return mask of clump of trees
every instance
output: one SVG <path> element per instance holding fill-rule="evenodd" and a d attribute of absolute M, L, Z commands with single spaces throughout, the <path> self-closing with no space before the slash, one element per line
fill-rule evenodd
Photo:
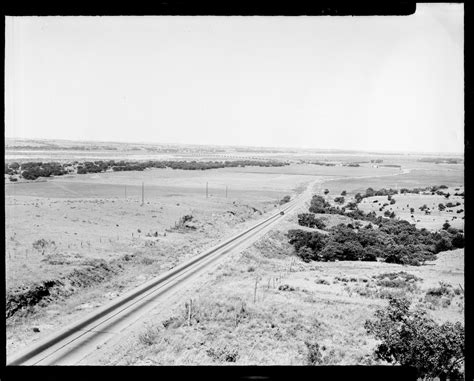
<path fill-rule="evenodd" d="M 325 200 L 324 197 L 318 195 L 314 195 L 311 200 L 310 205 L 309 211 L 312 213 L 334 214 L 340 214 L 342 213 L 340 209 L 338 208 L 332 207 L 330 203 Z"/>
<path fill-rule="evenodd" d="M 280 203 L 280 205 L 287 203 L 291 200 L 291 197 L 288 195 L 285 196 L 281 199 L 279 203 Z"/>
<path fill-rule="evenodd" d="M 312 228 L 325 229 L 326 227 L 325 223 L 320 219 L 316 218 L 315 214 L 313 213 L 300 213 L 302 214 L 298 214 L 298 224 L 302 226 L 306 226 Z"/>
<path fill-rule="evenodd" d="M 377 359 L 403 366 L 416 367 L 418 378 L 433 378 L 437 377 L 442 380 L 451 379 L 462 379 L 462 366 L 465 356 L 465 339 L 464 326 L 459 322 L 454 323 L 448 322 L 439 324 L 427 315 L 426 311 L 419 309 L 410 309 L 410 302 L 404 298 L 390 298 L 388 307 L 375 311 L 375 320 L 367 320 L 364 325 L 367 332 L 380 341 L 375 350 L 374 354 Z"/>
<path fill-rule="evenodd" d="M 54 162 L 42 163 L 44 162 L 29 162 L 21 164 L 21 175 L 24 179 L 31 180 L 35 180 L 40 177 L 60 176 L 68 173 L 66 169 L 60 163 Z"/>
<path fill-rule="evenodd" d="M 375 212 L 365 213 L 359 209 L 349 210 L 332 207 L 322 196 L 316 195 L 312 198 L 309 210 L 311 213 L 303 213 L 298 216 L 299 223 L 304 226 L 315 226 L 316 216 L 312 213 L 330 214 L 336 213 L 360 220 L 368 221 L 371 223 L 362 228 L 360 222 L 356 226 L 340 224 L 329 229 L 326 234 L 295 229 L 288 232 L 289 243 L 293 245 L 298 256 L 305 261 L 363 260 L 367 261 L 382 260 L 388 263 L 393 263 L 405 265 L 419 265 L 428 260 L 434 260 L 439 252 L 464 247 L 464 233 L 450 226 L 439 232 L 431 232 L 424 228 L 418 229 L 415 225 L 403 220 L 394 219 L 396 213 L 388 211 L 384 212 L 389 218 L 376 216 Z"/>

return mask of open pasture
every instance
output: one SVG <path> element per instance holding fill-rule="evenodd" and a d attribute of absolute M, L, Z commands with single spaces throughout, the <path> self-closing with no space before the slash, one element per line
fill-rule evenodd
<path fill-rule="evenodd" d="M 229 170 L 189 171 L 158 169 L 144 171 L 116 172 L 59 177 L 37 182 L 10 184 L 5 184 L 7 290 L 32 283 L 55 278 L 87 263 L 89 259 L 113 260 L 135 252 L 150 256 L 162 263 L 164 269 L 176 263 L 184 256 L 193 255 L 221 237 L 229 235 L 246 221 L 250 222 L 276 207 L 283 196 L 293 194 L 316 177 L 307 175 L 265 174 L 246 173 L 244 167 L 238 171 Z M 192 215 L 191 228 L 174 229 L 184 215 Z M 141 182 L 145 183 L 145 204 L 141 205 Z M 209 185 L 206 199 L 206 181 Z"/>
<path fill-rule="evenodd" d="M 447 170 L 440 170 L 436 168 L 434 164 L 430 164 L 431 168 L 411 170 L 409 173 L 403 173 L 393 176 L 370 177 L 354 179 L 343 179 L 331 180 L 322 185 L 329 190 L 331 195 L 338 195 L 345 189 L 349 195 L 353 195 L 359 192 L 363 194 L 367 188 L 371 187 L 375 190 L 383 188 L 395 188 L 393 189 L 422 187 L 438 185 L 444 185 L 454 187 L 458 187 L 464 185 L 464 169 L 462 168 Z"/>
<path fill-rule="evenodd" d="M 172 311 L 154 315 L 144 328 L 126 345 L 114 352 L 112 358 L 103 358 L 103 364 L 126 365 L 215 365 L 220 364 L 253 365 L 306 365 L 308 360 L 308 343 L 318 343 L 321 354 L 320 365 L 378 365 L 371 356 L 377 342 L 363 329 L 366 319 L 373 319 L 374 311 L 388 304 L 387 298 L 391 295 L 403 295 L 410 299 L 413 305 L 428 309 L 429 314 L 437 321 L 464 321 L 463 294 L 460 289 L 463 285 L 463 250 L 440 253 L 437 260 L 418 267 L 376 262 L 317 262 L 305 263 L 296 258 L 284 234 L 295 222 L 294 216 L 277 231 L 272 231 L 240 255 L 222 264 L 213 274 L 213 279 L 187 297 L 194 302 L 191 318 L 184 302 Z M 439 288 L 441 280 L 450 289 L 449 296 L 427 297 L 430 290 Z M 415 281 L 386 281 L 391 274 L 400 277 L 404 274 L 415 277 Z"/>
<path fill-rule="evenodd" d="M 359 208 L 366 213 L 373 211 L 382 216 L 386 210 L 395 212 L 395 216 L 415 224 L 419 228 L 423 227 L 430 230 L 439 230 L 445 222 L 458 229 L 464 229 L 464 201 L 462 197 L 453 195 L 455 192 L 454 188 L 450 188 L 443 190 L 452 194 L 448 199 L 443 196 L 438 195 L 414 194 L 399 194 L 391 197 L 396 203 L 391 205 L 386 196 L 376 196 L 363 199 L 359 205 Z M 441 204 L 445 205 L 450 202 L 453 204 L 460 203 L 460 205 L 453 207 L 447 207 L 443 210 L 439 210 L 438 205 Z M 429 208 L 429 215 L 419 209 L 425 205 Z M 379 210 L 384 203 L 390 204 L 384 207 L 382 211 Z M 462 186 L 460 191 L 465 191 Z M 458 210 L 463 210 L 462 212 L 457 213 Z M 413 207 L 413 212 L 410 211 Z"/>

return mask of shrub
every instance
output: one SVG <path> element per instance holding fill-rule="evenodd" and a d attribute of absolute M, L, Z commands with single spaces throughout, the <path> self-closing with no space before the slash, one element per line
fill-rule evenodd
<path fill-rule="evenodd" d="M 278 290 L 283 291 L 295 291 L 295 287 L 294 289 L 293 287 L 288 285 L 289 284 L 283 284 L 278 287 Z"/>
<path fill-rule="evenodd" d="M 451 242 L 453 247 L 458 248 L 464 248 L 464 235 L 461 233 L 457 233 L 453 238 Z"/>
<path fill-rule="evenodd" d="M 345 202 L 345 198 L 341 196 L 340 197 L 336 197 L 334 200 L 334 202 L 338 203 L 339 204 L 343 204 Z"/>
<path fill-rule="evenodd" d="M 213 348 L 209 348 L 206 352 L 208 356 L 212 358 L 213 360 L 223 362 L 236 362 L 239 356 L 237 349 L 233 348 L 229 348 L 228 346 L 224 346 L 224 347 Z"/>
<path fill-rule="evenodd" d="M 325 279 L 316 279 L 315 282 L 317 284 L 330 285 L 330 282 Z"/>
<path fill-rule="evenodd" d="M 347 194 L 346 190 L 344 190 L 341 192 L 341 196 L 346 196 Z"/>
<path fill-rule="evenodd" d="M 306 341 L 305 340 L 305 344 L 307 348 L 306 361 L 306 365 L 320 365 L 322 362 L 322 355 L 319 348 L 319 344 Z"/>
<path fill-rule="evenodd" d="M 304 262 L 308 263 L 312 260 L 316 260 L 316 256 L 312 249 L 311 249 L 307 246 L 302 246 L 297 252 L 298 257 L 300 257 Z"/>
<path fill-rule="evenodd" d="M 160 333 L 158 329 L 150 327 L 148 327 L 146 331 L 140 334 L 138 338 L 140 343 L 147 346 L 150 346 L 156 343 L 160 335 L 159 336 Z"/>
<path fill-rule="evenodd" d="M 426 296 L 437 297 L 452 295 L 453 292 L 452 287 L 449 283 L 439 282 L 439 287 L 431 288 L 427 290 L 426 295 Z"/>
<path fill-rule="evenodd" d="M 311 200 L 309 211 L 309 212 L 316 213 L 324 213 L 328 214 L 335 213 L 342 213 L 330 205 L 323 197 L 318 195 L 314 195 Z"/>
<path fill-rule="evenodd" d="M 312 251 L 317 252 L 323 248 L 325 244 L 327 239 L 325 235 L 318 232 L 307 232 L 302 230 L 296 229 L 288 231 L 287 235 L 289 239 L 289 243 L 295 246 L 295 248 L 298 252 L 301 247 L 306 246 L 312 250 Z"/>
<path fill-rule="evenodd" d="M 402 298 L 390 298 L 388 308 L 376 310 L 375 320 L 367 320 L 364 325 L 368 333 L 375 336 L 380 341 L 374 353 L 377 359 L 404 366 L 416 367 L 417 371 L 417 376 L 423 378 L 427 377 L 431 378 L 438 377 L 442 379 L 451 378 L 461 378 L 461 365 L 464 360 L 465 353 L 464 340 L 464 326 L 459 322 L 454 324 L 450 322 L 439 324 L 429 317 L 425 311 L 419 310 L 411 311 L 409 300 Z"/>
<path fill-rule="evenodd" d="M 289 195 L 287 195 L 283 197 L 280 201 L 280 205 L 284 204 L 289 202 L 291 198 Z"/>
<path fill-rule="evenodd" d="M 315 227 L 319 229 L 325 229 L 326 226 L 322 220 L 315 217 L 315 214 L 311 213 L 300 213 L 302 214 L 298 214 L 298 221 L 299 225 L 304 226 L 311 227 L 311 228 Z"/>

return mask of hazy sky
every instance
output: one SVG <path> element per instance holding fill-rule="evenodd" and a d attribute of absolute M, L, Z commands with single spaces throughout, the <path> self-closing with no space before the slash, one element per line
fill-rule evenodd
<path fill-rule="evenodd" d="M 24 17 L 6 18 L 6 54 L 5 81 L 6 137 L 12 137 L 147 142 L 300 147 L 375 150 L 398 150 L 436 152 L 462 152 L 464 123 L 463 4 L 418 4 L 416 15 L 400 17 Z"/>

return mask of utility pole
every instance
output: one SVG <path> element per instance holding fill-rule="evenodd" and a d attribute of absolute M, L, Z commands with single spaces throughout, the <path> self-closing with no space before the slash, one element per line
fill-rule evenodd
<path fill-rule="evenodd" d="M 142 182 L 142 204 L 140 205 L 144 205 L 144 182 Z"/>
<path fill-rule="evenodd" d="M 226 186 L 226 199 L 228 196 L 228 186 Z"/>
<path fill-rule="evenodd" d="M 125 200 L 127 197 L 127 188 L 125 184 Z"/>
<path fill-rule="evenodd" d="M 208 198 L 208 182 L 206 182 L 206 198 Z"/>

